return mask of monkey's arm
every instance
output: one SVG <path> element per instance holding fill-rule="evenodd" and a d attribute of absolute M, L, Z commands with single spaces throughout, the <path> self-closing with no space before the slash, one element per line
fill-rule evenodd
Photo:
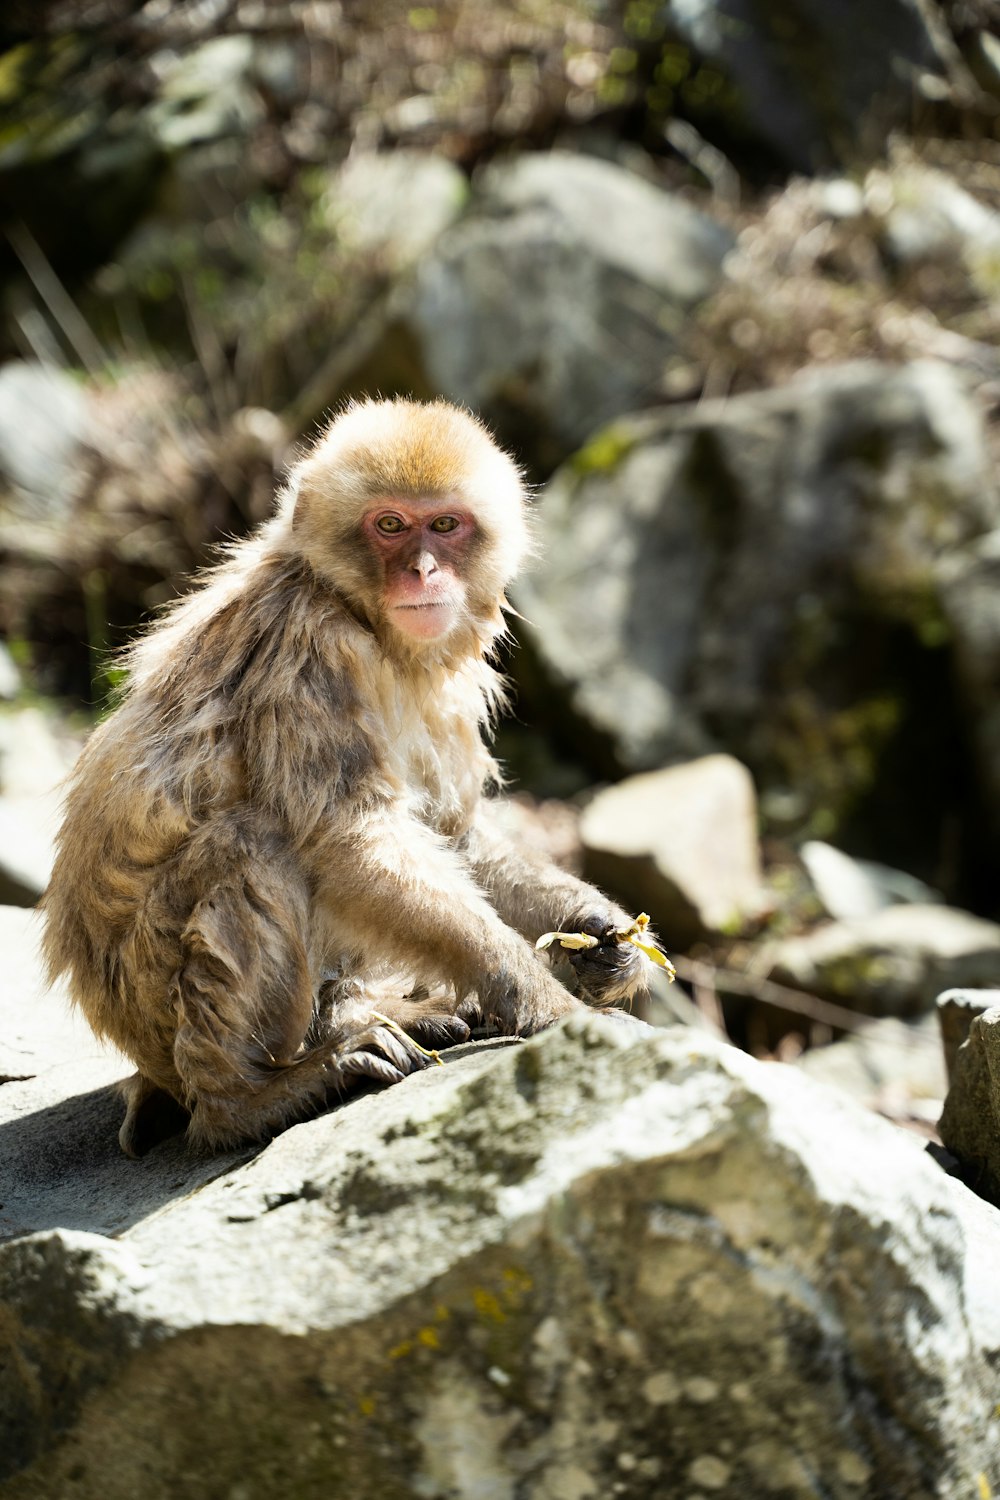
<path fill-rule="evenodd" d="M 610 1004 L 643 992 L 646 987 L 646 962 L 633 944 L 612 942 L 613 932 L 629 926 L 633 918 L 596 888 L 563 871 L 538 851 L 520 846 L 499 828 L 487 802 L 481 805 L 465 843 L 466 856 L 476 881 L 483 888 L 502 920 L 532 942 L 548 930 L 583 932 L 600 939 L 598 948 L 576 950 L 568 955 L 580 982 L 581 994 L 600 1004 Z"/>
<path fill-rule="evenodd" d="M 401 812 L 391 811 L 368 821 L 363 833 L 328 847 L 320 897 L 341 939 L 370 955 L 387 958 L 425 981 L 446 981 L 454 987 L 457 1003 L 475 991 L 483 1014 L 508 1031 L 529 1034 L 578 1009 L 580 1004 L 552 975 L 521 935 L 505 922 L 477 887 L 462 858 L 437 835 Z"/>

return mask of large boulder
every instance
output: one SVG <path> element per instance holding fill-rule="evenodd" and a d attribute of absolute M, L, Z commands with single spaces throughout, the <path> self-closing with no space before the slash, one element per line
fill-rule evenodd
<path fill-rule="evenodd" d="M 967 1039 L 958 1049 L 953 1061 L 951 1080 L 939 1126 L 941 1141 L 957 1160 L 970 1186 L 988 1200 L 1000 1207 L 1000 1004 L 990 1004 L 987 1009 L 972 1018 Z M 996 990 L 982 994 L 985 1001 L 996 1001 Z"/>
<path fill-rule="evenodd" d="M 32 705 L 0 710 L 0 904 L 33 906 L 50 880 L 56 834 L 60 820 L 62 785 L 76 760 L 83 736 L 38 707 Z"/>
<path fill-rule="evenodd" d="M 598 426 L 641 403 L 659 388 L 686 317 L 718 284 L 722 261 L 734 242 L 731 233 L 680 198 L 611 163 L 567 152 L 529 154 L 492 167 L 477 180 L 478 196 L 466 217 L 443 237 L 394 298 L 384 335 L 349 384 L 386 391 L 404 386 L 468 404 L 482 414 L 537 473 L 548 473 Z"/>
<path fill-rule="evenodd" d="M 932 889 L 906 872 L 893 869 L 876 862 L 855 859 L 835 847 L 818 840 L 808 840 L 801 847 L 799 854 L 817 898 L 827 915 L 840 921 L 869 916 L 895 904 L 936 904 L 940 899 Z"/>
<path fill-rule="evenodd" d="M 978 772 L 985 787 L 993 829 L 1000 833 L 1000 698 L 997 691 L 1000 684 L 1000 528 L 981 538 L 974 546 L 950 559 L 942 575 L 942 605 L 948 628 L 953 638 L 956 664 L 965 711 L 971 727 Z"/>
<path fill-rule="evenodd" d="M 548 720 L 566 748 L 605 776 L 645 770 L 722 747 L 747 764 L 755 777 L 768 827 L 823 836 L 927 878 L 934 875 L 949 827 L 964 826 L 970 865 L 977 836 L 975 777 L 956 724 L 956 684 L 942 577 L 970 544 L 1000 524 L 1000 505 L 977 408 L 962 377 L 933 361 L 898 367 L 860 361 L 805 375 L 776 390 L 625 418 L 599 434 L 555 475 L 539 500 L 540 559 L 516 587 L 515 602 L 527 619 L 517 670 L 533 716 Z"/>
<path fill-rule="evenodd" d="M 579 827 L 586 877 L 615 894 L 632 911 L 646 910 L 654 915 L 659 931 L 669 946 L 686 947 L 700 937 L 736 931 L 761 908 L 763 883 L 758 843 L 756 798 L 750 774 L 733 757 L 718 755 L 630 778 L 599 792 L 584 810 Z"/>
<path fill-rule="evenodd" d="M 937 1018 L 930 1014 L 911 1022 L 890 1017 L 866 1022 L 843 1040 L 805 1050 L 795 1062 L 807 1075 L 839 1089 L 888 1118 L 931 1133 L 935 1130 L 947 1088 L 947 1077 Z"/>
<path fill-rule="evenodd" d="M 901 904 L 885 908 L 868 916 L 824 924 L 802 935 L 773 940 L 761 946 L 755 956 L 755 970 L 791 987 L 846 1005 L 862 1013 L 879 1016 L 915 1016 L 930 1011 L 941 992 L 953 986 L 977 986 L 991 983 L 1000 972 L 1000 925 L 943 905 Z"/>
<path fill-rule="evenodd" d="M 28 523 L 36 519 L 67 522 L 78 483 L 82 451 L 92 428 L 91 402 L 77 381 L 64 372 L 36 362 L 12 361 L 0 366 L 0 542 L 13 517 Z"/>
<path fill-rule="evenodd" d="M 681 111 L 697 122 L 699 129 L 752 164 L 762 155 L 788 170 L 815 172 L 837 163 L 855 163 L 883 152 L 887 130 L 909 125 L 928 98 L 939 98 L 963 78 L 956 52 L 936 8 L 916 0 L 726 0 L 689 0 L 661 8 L 668 36 L 658 77 L 676 88 Z"/>
<path fill-rule="evenodd" d="M 934 1167 L 915 1141 L 788 1068 L 761 1064 L 705 1037 L 588 1017 L 523 1044 L 475 1052 L 288 1131 L 251 1158 L 190 1158 L 174 1140 L 136 1164 L 117 1155 L 108 1085 L 95 1087 L 83 1050 L 76 1066 L 40 1071 L 49 1103 L 12 1111 L 8 1099 L 32 1080 L 0 1087 L 2 1199 L 19 1197 L 28 1234 L 0 1247 L 0 1466 L 6 1500 L 163 1500 L 183 1489 L 208 1496 L 274 1495 L 371 1500 L 389 1495 L 683 1498 L 697 1493 L 766 1494 L 791 1500 L 886 1500 L 982 1493 L 1000 1482 L 995 1407 L 1000 1324 L 995 1288 L 1000 1216 Z M 76 1198 L 46 1196 L 47 1179 L 76 1179 Z M 47 1149 L 27 1172 L 22 1149 L 29 1138 Z"/>

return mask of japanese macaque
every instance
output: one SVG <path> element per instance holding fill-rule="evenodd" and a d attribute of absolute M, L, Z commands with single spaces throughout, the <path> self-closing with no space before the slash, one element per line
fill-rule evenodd
<path fill-rule="evenodd" d="M 582 994 L 608 1007 L 642 989 L 645 960 L 633 945 L 612 940 L 629 918 L 595 889 L 511 844 L 493 827 L 484 791 L 498 771 L 481 737 L 504 694 L 489 654 L 504 630 L 505 588 L 529 545 L 524 490 L 518 470 L 476 419 L 454 407 L 397 400 L 355 403 L 339 414 L 290 477 L 273 518 L 243 542 L 128 653 L 129 684 L 116 711 L 94 732 L 71 782 L 53 878 L 44 900 L 50 975 L 63 974 L 92 1026 L 136 1063 L 120 1143 L 132 1155 L 184 1124 L 193 1143 L 215 1149 L 266 1136 L 315 1111 L 358 1076 L 392 1083 L 427 1063 L 425 1048 L 466 1039 L 471 1018 L 508 1033 L 530 1034 L 581 1007 L 532 944 L 547 929 L 585 930 L 603 944 L 572 955 Z"/>

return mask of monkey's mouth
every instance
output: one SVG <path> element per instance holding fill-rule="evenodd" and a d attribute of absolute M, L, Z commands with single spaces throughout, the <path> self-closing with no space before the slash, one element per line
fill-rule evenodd
<path fill-rule="evenodd" d="M 430 639 L 448 633 L 454 621 L 456 612 L 455 602 L 447 598 L 401 603 L 394 606 L 393 611 L 398 626 L 405 633 L 419 639 Z"/>

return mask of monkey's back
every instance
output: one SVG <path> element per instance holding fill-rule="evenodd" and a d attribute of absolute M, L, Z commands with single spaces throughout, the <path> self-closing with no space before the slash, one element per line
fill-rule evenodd
<path fill-rule="evenodd" d="M 69 784 L 53 873 L 43 904 L 46 921 L 44 950 L 51 977 L 66 973 L 71 993 L 99 1034 L 109 1037 L 133 1056 L 169 1040 L 172 1023 L 166 988 L 180 958 L 180 934 L 198 896 L 198 884 L 219 874 L 204 857 L 200 871 L 188 853 L 209 824 L 220 831 L 217 862 L 228 839 L 246 834 L 249 809 L 259 841 L 294 842 L 298 829 L 280 826 L 303 812 L 305 786 L 338 768 L 309 741 L 338 739 L 336 719 L 343 705 L 325 682 L 302 694 L 295 666 L 320 661 L 312 676 L 342 672 L 330 615 L 312 609 L 313 631 L 303 626 L 301 574 L 279 554 L 264 557 L 253 540 L 236 551 L 227 565 L 150 632 L 131 655 L 132 678 L 123 703 L 92 734 Z M 326 640 L 319 648 L 314 638 L 317 618 Z M 315 699 L 327 689 L 321 715 Z"/>

